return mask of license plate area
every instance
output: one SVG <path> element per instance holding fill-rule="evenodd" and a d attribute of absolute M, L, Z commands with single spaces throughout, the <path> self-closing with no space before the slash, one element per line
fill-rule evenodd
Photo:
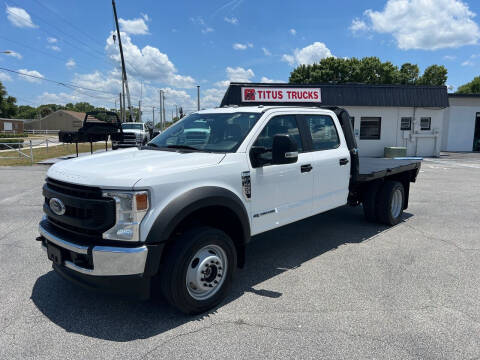
<path fill-rule="evenodd" d="M 49 243 L 47 243 L 47 255 L 49 260 L 58 265 L 62 265 L 63 263 L 62 253 L 60 248 L 56 246 Z"/>

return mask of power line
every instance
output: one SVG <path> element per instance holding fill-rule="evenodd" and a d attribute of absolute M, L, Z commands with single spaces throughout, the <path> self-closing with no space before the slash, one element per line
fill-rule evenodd
<path fill-rule="evenodd" d="M 88 33 L 81 29 L 76 26 L 59 13 L 46 5 L 37 0 L 33 0 L 41 6 L 57 16 L 65 23 L 82 34 L 98 44 L 102 49 L 104 45 L 99 42 L 96 38 L 92 36 Z"/>
<path fill-rule="evenodd" d="M 66 82 L 62 82 L 54 80 L 48 79 L 44 77 L 28 74 L 27 74 L 14 70 L 1 67 L 0 66 L 0 70 L 18 74 L 18 75 L 25 76 L 41 80 L 50 82 L 55 83 L 59 85 L 64 86 L 69 88 L 80 89 L 84 90 L 97 92 L 104 93 L 111 95 L 116 95 L 116 93 L 95 89 L 79 86 L 72 83 Z"/>
<path fill-rule="evenodd" d="M 6 38 L 0 35 L 0 38 L 6 41 L 8 41 L 18 46 L 38 52 L 44 55 L 63 62 L 67 62 L 71 59 L 67 58 L 64 58 L 54 55 L 42 50 L 19 42 L 11 39 Z M 79 67 L 88 71 L 91 71 L 91 69 L 88 69 L 84 66 L 76 62 L 76 66 L 80 66 Z"/>
<path fill-rule="evenodd" d="M 56 34 L 42 28 L 40 30 L 45 33 L 52 36 L 59 37 L 62 41 L 71 46 L 83 52 L 87 51 L 91 53 L 90 54 L 100 58 L 105 61 L 104 54 L 99 52 L 94 49 L 90 48 L 89 45 L 80 40 L 76 39 L 78 41 L 84 44 L 85 44 L 85 48 L 83 49 L 79 47 L 75 44 Z M 25 18 L 11 11 L 7 8 L 7 13 L 16 17 L 20 19 L 25 20 Z M 68 36 L 73 38 L 74 37 L 60 30 L 61 32 L 66 34 Z M 37 16 L 41 21 L 47 23 L 45 24 L 49 25 L 48 23 Z"/>

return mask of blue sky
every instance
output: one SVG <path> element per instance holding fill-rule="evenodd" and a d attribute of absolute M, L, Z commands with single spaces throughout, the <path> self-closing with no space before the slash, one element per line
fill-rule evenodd
<path fill-rule="evenodd" d="M 142 90 L 145 118 L 150 118 L 151 106 L 158 104 L 158 89 L 166 89 L 168 108 L 178 104 L 187 109 L 195 108 L 197 84 L 201 86 L 202 107 L 217 106 L 229 81 L 287 81 L 290 72 L 297 64 L 318 61 L 325 56 L 348 57 L 377 56 L 398 65 L 407 62 L 417 63 L 422 69 L 431 64 L 444 64 L 449 70 L 448 84 L 456 87 L 479 75 L 480 56 L 479 1 L 443 0 L 303 1 L 240 0 L 220 1 L 138 1 L 116 0 L 122 31 L 133 103 L 137 104 Z M 62 103 L 88 101 L 96 105 L 112 107 L 121 89 L 117 45 L 110 36 L 114 27 L 111 1 L 10 0 L 5 3 L 0 13 L 0 51 L 10 50 L 11 54 L 0 54 L 0 67 L 94 89 L 99 91 L 76 90 L 45 81 L 0 71 L 0 78 L 10 94 L 17 97 L 19 104 Z"/>

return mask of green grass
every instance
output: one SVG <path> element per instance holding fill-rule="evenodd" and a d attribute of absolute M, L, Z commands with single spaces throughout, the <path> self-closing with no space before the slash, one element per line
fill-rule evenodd
<path fill-rule="evenodd" d="M 75 144 L 63 144 L 56 146 L 49 146 L 48 151 L 45 147 L 33 149 L 33 155 L 34 163 L 43 160 L 69 155 L 76 154 Z M 6 151 L 4 152 L 0 152 L 0 166 L 20 166 L 31 165 L 31 159 L 25 157 L 21 155 L 16 151 Z M 78 144 L 79 153 L 86 152 L 90 152 L 90 143 Z M 105 150 L 105 143 L 95 143 L 93 146 L 93 150 Z M 21 151 L 29 156 L 30 156 L 30 150 L 27 145 Z M 16 157 L 13 159 L 5 159 L 2 157 Z M 107 148 L 111 149 L 110 143 Z"/>

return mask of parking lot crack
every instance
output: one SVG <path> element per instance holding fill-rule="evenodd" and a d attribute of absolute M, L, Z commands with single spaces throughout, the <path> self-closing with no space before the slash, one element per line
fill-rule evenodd
<path fill-rule="evenodd" d="M 446 239 L 440 238 L 433 235 L 412 225 L 405 222 L 404 225 L 413 230 L 421 234 L 427 238 L 433 240 L 441 242 L 452 246 L 462 252 L 473 252 L 480 251 L 480 249 L 468 248 L 464 248 L 459 246 L 453 242 Z"/>

